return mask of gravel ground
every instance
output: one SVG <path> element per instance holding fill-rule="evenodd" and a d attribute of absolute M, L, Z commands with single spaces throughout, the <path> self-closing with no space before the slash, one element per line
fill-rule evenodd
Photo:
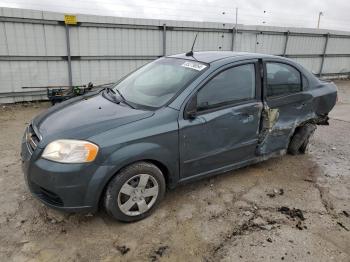
<path fill-rule="evenodd" d="M 0 211 L 0 261 L 207 261 L 350 261 L 350 160 L 350 118 L 350 81 L 338 81 L 340 101 L 331 115 L 330 126 L 319 126 L 312 140 L 307 154 L 299 156 L 287 155 L 219 176 L 180 187 L 170 191 L 160 206 L 152 216 L 142 221 L 130 225 L 114 221 L 101 211 L 93 215 L 59 213 L 47 208 L 32 197 L 26 188 L 21 170 L 19 152 L 21 139 L 25 126 L 34 116 L 48 107 L 49 103 L 38 103 L 4 106 L 0 109 Z"/>

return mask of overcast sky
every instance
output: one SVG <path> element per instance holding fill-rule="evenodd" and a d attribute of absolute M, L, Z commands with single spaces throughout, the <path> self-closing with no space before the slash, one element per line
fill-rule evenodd
<path fill-rule="evenodd" d="M 149 18 L 179 20 L 200 21 L 229 22 L 234 23 L 235 19 L 235 8 L 238 7 L 238 23 L 241 24 L 304 27 L 315 28 L 317 25 L 318 15 L 321 10 L 323 12 L 320 28 L 350 31 L 350 0 L 243 0 L 143 0 L 0 0 L 0 6 L 7 7 L 21 8 L 69 13 L 76 13 L 141 18 Z"/>

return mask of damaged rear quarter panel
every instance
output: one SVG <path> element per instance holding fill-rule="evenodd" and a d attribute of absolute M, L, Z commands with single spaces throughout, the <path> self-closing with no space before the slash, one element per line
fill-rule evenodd
<path fill-rule="evenodd" d="M 306 123 L 311 122 L 318 124 L 324 123 L 324 119 L 328 119 L 327 115 L 335 105 L 337 95 L 336 86 L 331 82 L 327 82 L 321 81 L 315 78 L 308 81 L 311 85 L 307 89 L 300 92 L 279 97 L 267 98 L 264 102 L 264 109 L 262 114 L 261 131 L 259 137 L 259 143 L 256 152 L 258 156 L 264 156 L 279 152 L 281 154 L 285 153 L 288 147 L 290 140 L 294 133 L 296 128 Z"/>

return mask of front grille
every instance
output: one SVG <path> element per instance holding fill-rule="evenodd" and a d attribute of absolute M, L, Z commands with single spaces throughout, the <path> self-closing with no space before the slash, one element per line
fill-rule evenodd
<path fill-rule="evenodd" d="M 40 140 L 38 136 L 35 132 L 31 124 L 28 128 L 26 135 L 26 141 L 29 146 L 32 150 L 33 151 L 35 150 Z"/>

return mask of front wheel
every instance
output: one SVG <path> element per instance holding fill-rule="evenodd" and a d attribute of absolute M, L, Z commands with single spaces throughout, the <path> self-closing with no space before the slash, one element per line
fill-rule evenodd
<path fill-rule="evenodd" d="M 118 220 L 126 222 L 131 222 L 143 219 L 149 215 L 155 208 L 164 196 L 166 186 L 164 177 L 160 169 L 151 163 L 147 162 L 139 162 L 122 169 L 109 183 L 105 194 L 104 205 L 107 213 Z"/>

